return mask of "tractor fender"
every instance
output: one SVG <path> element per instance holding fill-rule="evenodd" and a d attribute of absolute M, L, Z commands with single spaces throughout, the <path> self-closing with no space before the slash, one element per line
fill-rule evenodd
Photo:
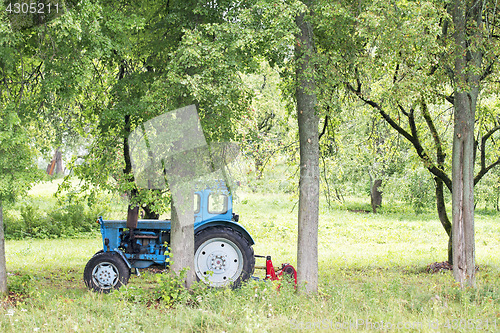
<path fill-rule="evenodd" d="M 122 251 L 117 248 L 116 248 L 111 251 L 104 251 L 106 252 L 113 253 L 117 253 L 123 260 L 130 270 L 132 267 L 130 263 L 127 259 Z"/>
<path fill-rule="evenodd" d="M 235 222 L 231 221 L 210 221 L 210 222 L 199 224 L 201 225 L 195 225 L 195 231 L 194 229 L 195 234 L 209 227 L 218 226 L 222 226 L 230 228 L 239 232 L 248 241 L 250 245 L 254 245 L 255 243 L 252 237 L 245 228 L 241 225 Z"/>

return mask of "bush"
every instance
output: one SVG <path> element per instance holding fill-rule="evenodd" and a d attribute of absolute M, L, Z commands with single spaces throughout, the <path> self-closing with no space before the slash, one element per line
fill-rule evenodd
<path fill-rule="evenodd" d="M 4 213 L 4 233 L 6 239 L 22 239 L 25 235 L 25 225 L 24 220 L 14 216 L 11 212 L 6 210 Z"/>
<path fill-rule="evenodd" d="M 168 274 L 161 274 L 157 276 L 157 281 L 158 283 L 155 294 L 157 295 L 157 299 L 162 303 L 168 308 L 174 307 L 178 304 L 182 304 L 187 302 L 190 295 L 187 289 L 185 288 L 184 283 L 188 268 L 184 268 L 179 274 L 177 274 L 171 270 Z"/>
<path fill-rule="evenodd" d="M 96 222 L 99 215 L 104 213 L 107 209 L 101 205 L 96 204 L 90 207 L 80 200 L 74 198 L 62 197 L 53 206 L 42 209 L 36 200 L 27 200 L 20 204 L 18 208 L 19 214 L 15 215 L 15 211 L 7 211 L 4 218 L 5 234 L 5 239 L 21 239 L 26 237 L 37 238 L 47 238 L 74 237 L 80 234 L 96 231 L 100 228 Z"/>
<path fill-rule="evenodd" d="M 46 238 L 47 234 L 47 227 L 49 224 L 46 217 L 43 213 L 38 206 L 28 204 L 28 205 L 21 207 L 21 217 L 24 224 L 24 228 L 23 233 L 26 235 L 39 235 L 38 238 Z"/>
<path fill-rule="evenodd" d="M 19 295 L 28 296 L 32 293 L 34 286 L 33 282 L 33 278 L 32 276 L 28 274 L 23 274 L 25 275 L 14 275 L 9 278 L 8 287 L 9 292 Z"/>

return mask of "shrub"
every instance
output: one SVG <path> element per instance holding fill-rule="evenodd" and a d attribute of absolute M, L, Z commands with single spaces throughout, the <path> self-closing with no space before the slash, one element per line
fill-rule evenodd
<path fill-rule="evenodd" d="M 158 284 L 155 293 L 157 295 L 157 299 L 164 304 L 165 307 L 170 308 L 174 307 L 178 304 L 182 304 L 186 303 L 190 299 L 190 295 L 187 289 L 185 288 L 184 283 L 188 268 L 183 268 L 179 274 L 172 271 L 166 274 L 158 274 L 157 279 Z"/>
<path fill-rule="evenodd" d="M 4 214 L 4 233 L 6 239 L 22 239 L 25 235 L 25 225 L 24 220 L 12 214 L 10 211 L 6 210 Z"/>
<path fill-rule="evenodd" d="M 18 208 L 20 213 L 16 215 L 13 211 L 7 211 L 5 215 L 5 235 L 6 239 L 19 239 L 27 237 L 38 238 L 47 238 L 74 237 L 80 234 L 92 232 L 98 230 L 97 217 L 108 209 L 101 204 L 95 204 L 90 207 L 80 199 L 65 197 L 61 197 L 53 206 L 49 206 L 44 209 L 34 200 L 25 200 Z"/>
<path fill-rule="evenodd" d="M 23 274 L 25 275 L 14 275 L 9 278 L 8 287 L 9 292 L 19 295 L 27 296 L 31 294 L 33 290 L 34 286 L 33 282 L 33 278 L 32 276 L 28 274 Z"/>

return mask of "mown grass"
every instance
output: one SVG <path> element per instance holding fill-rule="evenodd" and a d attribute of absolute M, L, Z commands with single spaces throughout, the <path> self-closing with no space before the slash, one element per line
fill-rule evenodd
<path fill-rule="evenodd" d="M 429 263 L 446 260 L 447 238 L 434 214 L 417 215 L 403 210 L 395 210 L 379 214 L 350 212 L 347 208 L 338 206 L 335 210 L 321 209 L 319 246 L 320 292 L 316 295 L 298 295 L 287 284 L 278 291 L 269 283 L 251 281 L 238 290 L 205 289 L 173 308 L 166 308 L 155 300 L 156 277 L 154 272 L 144 271 L 140 277 L 132 277 L 127 287 L 108 295 L 100 295 L 87 291 L 82 280 L 83 270 L 87 261 L 102 245 L 98 234 L 93 238 L 8 241 L 6 245 L 9 283 L 15 285 L 22 276 L 32 276 L 22 295 L 4 299 L 0 312 L 0 330 L 6 332 L 22 331 L 57 332 L 195 332 L 350 331 L 466 331 L 477 330 L 494 332 L 500 330 L 500 315 L 499 216 L 476 214 L 477 289 L 462 290 L 456 285 L 450 272 L 430 274 L 424 270 Z M 291 195 L 254 193 L 241 188 L 235 208 L 242 223 L 255 238 L 255 254 L 272 255 L 275 266 L 285 261 L 296 265 L 296 199 Z"/>

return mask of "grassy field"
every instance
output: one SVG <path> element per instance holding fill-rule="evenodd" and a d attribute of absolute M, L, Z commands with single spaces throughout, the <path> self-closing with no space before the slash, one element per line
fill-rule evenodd
<path fill-rule="evenodd" d="M 456 285 L 450 272 L 431 274 L 425 270 L 429 263 L 446 260 L 447 238 L 434 214 L 420 215 L 395 210 L 381 214 L 351 212 L 340 205 L 334 211 L 322 207 L 320 219 L 320 293 L 313 296 L 297 295 L 292 288 L 286 286 L 279 291 L 269 283 L 253 281 L 236 290 L 200 289 L 170 309 L 154 300 L 158 274 L 153 271 L 143 271 L 140 277 L 132 276 L 127 287 L 108 295 L 100 295 L 87 291 L 82 280 L 84 265 L 101 246 L 100 235 L 83 239 L 27 240 L 6 242 L 9 284 L 22 294 L 3 300 L 0 315 L 0 330 L 4 332 L 168 332 L 198 332 L 389 331 L 456 331 L 467 332 L 475 330 L 491 332 L 500 331 L 500 217 L 476 214 L 477 289 L 462 290 Z M 273 255 L 273 263 L 289 262 L 296 265 L 296 199 L 288 195 L 245 192 L 244 187 L 239 193 L 235 211 L 240 214 L 240 221 L 256 239 L 255 254 Z"/>

